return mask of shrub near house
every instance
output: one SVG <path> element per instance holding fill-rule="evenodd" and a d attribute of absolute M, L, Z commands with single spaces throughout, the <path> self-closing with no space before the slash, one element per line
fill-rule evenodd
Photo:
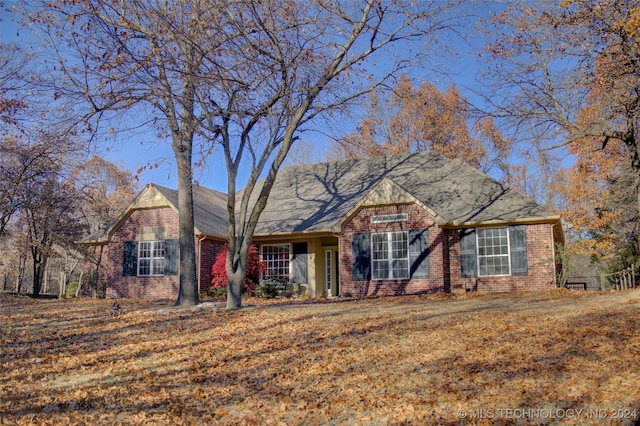
<path fill-rule="evenodd" d="M 225 244 L 218 252 L 216 259 L 212 267 L 211 278 L 211 286 L 208 292 L 213 295 L 226 295 L 228 286 L 228 281 L 226 273 L 227 245 Z M 243 283 L 243 290 L 250 296 L 257 286 L 262 272 L 262 263 L 260 259 L 260 255 L 257 247 L 253 244 L 249 250 L 247 270 L 245 279 Z"/>

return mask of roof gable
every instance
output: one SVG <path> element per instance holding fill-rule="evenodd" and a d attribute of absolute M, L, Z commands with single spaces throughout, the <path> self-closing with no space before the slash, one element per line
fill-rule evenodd
<path fill-rule="evenodd" d="M 221 238 L 226 236 L 228 224 L 226 213 L 226 206 L 227 198 L 226 194 L 198 185 L 193 185 L 194 213 L 194 233 Z M 122 214 L 111 226 L 104 230 L 91 235 L 82 240 L 81 243 L 89 245 L 99 245 L 108 243 L 112 235 L 131 215 L 134 210 L 169 207 L 178 213 L 178 190 L 151 183 L 144 188 L 129 205 Z"/>
<path fill-rule="evenodd" d="M 333 232 L 342 232 L 342 226 L 346 223 L 363 208 L 367 207 L 388 205 L 411 204 L 417 204 L 430 214 L 436 218 L 436 222 L 442 221 L 433 210 L 422 204 L 422 202 L 391 179 L 385 176 L 377 182 L 351 210 L 347 213 L 345 217 L 341 219 L 339 223 L 334 224 Z"/>
<path fill-rule="evenodd" d="M 440 226 L 458 227 L 479 225 L 551 221 L 556 223 L 561 218 L 529 199 L 505 187 L 493 179 L 459 160 L 451 160 L 433 151 L 403 155 L 311 164 L 284 168 L 279 172 L 255 232 L 256 236 L 301 233 L 338 232 L 342 224 L 364 206 L 416 203 L 432 215 Z M 195 233 L 225 239 L 228 230 L 227 195 L 195 184 L 193 190 Z M 104 244 L 134 209 L 168 206 L 177 211 L 178 191 L 150 183 L 135 199 L 121 218 L 102 235 L 85 239 L 85 244 Z M 250 204 L 255 203 L 258 191 L 254 191 L 255 195 Z"/>
<path fill-rule="evenodd" d="M 364 205 L 373 203 L 377 199 L 385 205 L 394 200 L 403 201 L 414 200 L 433 215 L 441 226 L 454 226 L 535 221 L 558 221 L 559 217 L 525 197 L 507 188 L 488 176 L 458 160 L 451 160 L 433 151 L 412 154 L 315 164 L 285 168 L 280 171 L 256 231 L 256 236 L 278 233 L 314 232 L 335 232 L 338 225 Z"/>

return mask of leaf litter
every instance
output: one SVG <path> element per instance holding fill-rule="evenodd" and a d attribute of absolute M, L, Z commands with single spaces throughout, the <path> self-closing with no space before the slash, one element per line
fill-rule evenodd
<path fill-rule="evenodd" d="M 636 422 L 640 391 L 640 290 L 603 293 L 560 290 L 536 293 L 444 295 L 298 301 L 246 299 L 247 308 L 239 311 L 170 307 L 171 301 L 118 300 L 119 314 L 112 315 L 113 301 L 92 299 L 42 300 L 0 295 L 0 424 L 350 424 L 357 425 L 410 424 L 615 424 Z"/>

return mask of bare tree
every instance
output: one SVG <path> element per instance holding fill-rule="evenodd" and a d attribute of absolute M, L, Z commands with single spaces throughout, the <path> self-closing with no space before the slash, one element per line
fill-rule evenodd
<path fill-rule="evenodd" d="M 551 1 L 513 3 L 503 12 L 495 16 L 491 24 L 495 40 L 489 47 L 492 63 L 490 74 L 495 84 L 487 100 L 493 107 L 494 114 L 513 126 L 513 135 L 525 140 L 529 134 L 539 143 L 536 149 L 547 150 L 573 143 L 592 144 L 592 150 L 604 148 L 613 139 L 622 141 L 626 147 L 626 159 L 633 174 L 638 209 L 640 209 L 640 157 L 637 123 L 640 116 L 640 44 L 638 38 L 638 2 L 634 0 L 610 1 L 588 0 L 573 0 L 561 2 Z"/>
<path fill-rule="evenodd" d="M 0 237 L 2 237 L 8 224 L 24 206 L 26 201 L 25 194 L 27 185 L 31 185 L 37 180 L 50 175 L 57 166 L 53 147 L 45 143 L 29 143 L 26 135 L 9 135 L 0 142 Z"/>
<path fill-rule="evenodd" d="M 241 54 L 229 57 L 230 62 L 213 70 L 220 88 L 213 98 L 210 93 L 198 93 L 202 108 L 207 111 L 204 127 L 210 140 L 222 145 L 227 165 L 229 228 L 229 241 L 226 266 L 229 285 L 227 309 L 235 309 L 241 306 L 241 294 L 251 240 L 280 168 L 293 144 L 317 116 L 345 109 L 355 100 L 399 75 L 416 58 L 435 54 L 427 46 L 429 37 L 452 28 L 455 17 L 454 8 L 458 2 L 444 1 L 417 3 L 400 1 L 308 2 L 282 1 L 264 3 L 238 2 L 226 8 L 225 47 Z M 250 174 L 242 192 L 238 192 L 239 170 L 250 165 Z M 405 49 L 402 54 L 393 54 L 399 51 L 398 44 Z"/>
<path fill-rule="evenodd" d="M 27 106 L 25 99 L 27 94 L 25 88 L 27 84 L 25 81 L 25 69 L 27 68 L 28 58 L 18 47 L 0 42 L 0 130 L 6 132 L 7 128 L 11 128 L 17 125 L 23 117 L 22 113 L 26 110 Z"/>
<path fill-rule="evenodd" d="M 71 171 L 69 181 L 73 184 L 77 195 L 80 199 L 80 214 L 88 233 L 102 232 L 114 223 L 134 198 L 138 188 L 138 179 L 132 172 L 120 169 L 114 164 L 101 157 L 93 155 L 89 160 L 76 165 Z M 83 253 L 86 260 L 93 265 L 93 270 L 89 278 L 90 289 L 93 294 L 99 293 L 101 289 L 98 288 L 99 272 L 103 257 L 103 245 L 96 246 L 84 246 L 80 249 Z M 79 281 L 77 293 L 79 293 L 82 282 Z"/>
<path fill-rule="evenodd" d="M 304 127 L 321 114 L 339 111 L 356 98 L 394 77 L 413 61 L 434 55 L 437 36 L 452 28 L 461 15 L 455 8 L 462 0 L 416 2 L 405 0 L 373 1 L 314 1 L 278 0 L 266 2 L 248 0 L 176 1 L 134 0 L 121 3 L 103 0 L 61 0 L 54 2 L 35 2 L 28 9 L 28 19 L 40 25 L 49 37 L 51 50 L 57 53 L 59 75 L 50 83 L 57 94 L 84 100 L 86 128 L 93 131 L 108 118 L 119 119 L 121 114 L 139 111 L 140 125 L 152 126 L 160 137 L 171 142 L 178 170 L 180 247 L 180 289 L 177 304 L 198 303 L 193 234 L 192 180 L 194 156 L 204 155 L 221 146 L 226 162 L 229 199 L 229 245 L 227 269 L 230 285 L 227 307 L 231 309 L 241 306 L 241 291 L 250 243 L 280 166 Z M 243 191 L 238 197 L 240 168 L 251 170 Z"/>

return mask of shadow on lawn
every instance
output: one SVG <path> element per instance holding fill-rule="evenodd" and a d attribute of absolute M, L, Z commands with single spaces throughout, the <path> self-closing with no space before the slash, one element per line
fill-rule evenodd
<path fill-rule="evenodd" d="M 283 315 L 282 319 L 253 324 L 250 330 L 240 327 L 234 332 L 225 331 L 225 323 L 242 319 L 265 320 L 260 311 L 228 313 L 153 316 L 119 326 L 117 318 L 94 319 L 96 327 L 112 325 L 111 329 L 83 334 L 73 339 L 76 351 L 96 356 L 93 365 L 112 365 L 111 372 L 74 388 L 50 387 L 0 396 L 1 400 L 21 404 L 3 414 L 9 422 L 30 415 L 56 416 L 65 414 L 83 416 L 98 413 L 169 413 L 179 417 L 186 409 L 191 417 L 210 415 L 218 408 L 236 406 L 252 401 L 262 404 L 264 410 L 256 415 L 270 416 L 282 401 L 302 401 L 310 407 L 317 407 L 319 398 L 338 409 L 358 409 L 346 401 L 349 390 L 339 386 L 341 380 L 359 375 L 376 377 L 384 372 L 376 371 L 375 356 L 384 352 L 385 344 L 419 335 L 456 337 L 454 331 L 462 320 L 471 320 L 484 313 L 501 314 L 504 300 L 487 299 L 472 305 L 465 305 L 464 301 L 450 302 L 437 307 L 419 304 L 404 306 L 404 316 L 392 308 L 346 304 L 350 308 L 327 312 L 306 313 L 304 309 Z M 459 337 L 467 348 L 487 347 L 496 355 L 480 359 L 470 350 L 430 359 L 428 342 L 398 355 L 397 373 L 413 379 L 388 384 L 402 394 L 423 396 L 425 403 L 449 397 L 470 401 L 467 408 L 498 408 L 485 395 L 502 393 L 512 404 L 501 408 L 542 407 L 573 408 L 598 407 L 605 401 L 591 394 L 590 382 L 609 387 L 619 372 L 629 368 L 623 356 L 617 365 L 606 349 L 624 347 L 640 327 L 637 317 L 630 323 L 629 312 L 587 313 L 576 315 L 568 322 L 555 322 L 555 328 L 508 328 L 499 336 L 468 335 Z M 50 345 L 56 340 L 52 336 L 42 340 L 34 339 L 17 346 L 4 346 L 2 351 L 25 347 L 40 351 L 49 356 L 64 354 Z M 330 371 L 317 368 L 342 362 L 333 356 L 349 354 L 361 349 L 367 356 Z M 585 393 L 569 395 L 566 382 L 577 379 L 589 375 Z M 182 343 L 164 344 L 163 338 L 180 333 L 199 333 Z M 43 375 L 70 374 L 83 364 L 58 371 L 53 364 Z M 524 303 L 509 307 L 509 314 L 519 315 L 532 307 Z M 34 397 L 44 391 L 52 404 L 30 404 Z M 576 365 L 609 365 L 597 371 L 576 371 Z M 637 404 L 633 394 L 620 394 L 619 404 Z M 136 349 L 124 349 L 133 336 L 139 339 Z M 361 404 L 369 404 L 376 395 L 363 395 Z M 27 381 L 33 380 L 26 371 L 16 380 Z M 105 339 L 113 343 L 107 350 L 99 346 Z M 452 409 L 450 421 L 457 421 Z M 363 387 L 379 385 L 373 381 Z M 523 318 L 508 318 L 514 323 Z M 32 359 L 21 364 L 27 368 Z M 83 390 L 85 396 L 76 397 Z"/>

